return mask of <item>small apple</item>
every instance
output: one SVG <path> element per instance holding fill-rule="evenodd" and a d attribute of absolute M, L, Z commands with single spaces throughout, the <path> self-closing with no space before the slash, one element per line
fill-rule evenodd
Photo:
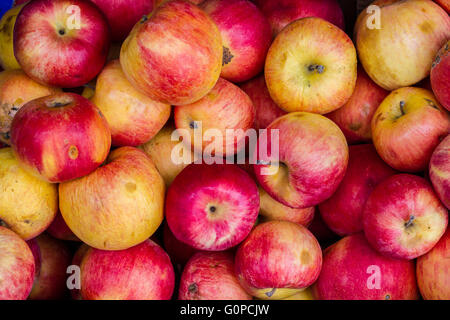
<path fill-rule="evenodd" d="M 431 85 L 434 93 L 438 101 L 448 110 L 450 110 L 450 75 L 450 39 L 439 51 L 432 65 L 430 76 Z"/>
<path fill-rule="evenodd" d="M 14 6 L 1 16 L 0 25 L 0 67 L 6 70 L 20 69 L 20 66 L 16 59 L 14 55 L 13 40 L 13 33 L 16 20 L 17 16 L 24 5 Z"/>
<path fill-rule="evenodd" d="M 379 184 L 370 195 L 366 203 L 363 216 L 364 233 L 369 243 L 382 254 L 392 258 L 401 259 L 414 259 L 430 251 L 444 234 L 448 224 L 448 210 L 444 207 L 435 194 L 430 184 L 423 178 L 409 174 L 397 174 L 386 179 Z"/>
<path fill-rule="evenodd" d="M 46 232 L 56 239 L 68 241 L 80 241 L 70 229 L 65 222 L 60 212 L 58 212 L 50 225 L 46 230 Z"/>
<path fill-rule="evenodd" d="M 442 202 L 449 210 L 450 208 L 450 135 L 448 135 L 438 146 L 434 151 L 431 158 L 429 166 L 429 176 L 435 191 Z"/>

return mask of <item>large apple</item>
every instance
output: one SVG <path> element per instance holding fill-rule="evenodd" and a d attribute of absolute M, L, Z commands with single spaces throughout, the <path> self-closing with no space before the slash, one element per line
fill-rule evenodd
<path fill-rule="evenodd" d="M 264 75 L 262 75 L 240 85 L 240 88 L 249 96 L 253 103 L 256 111 L 254 123 L 253 125 L 256 130 L 264 129 L 274 120 L 282 115 L 286 114 L 286 111 L 282 110 L 272 99 L 267 88 Z"/>
<path fill-rule="evenodd" d="M 121 47 L 120 62 L 127 77 L 134 86 L 148 95 L 151 99 L 165 103 L 178 105 L 192 103 L 202 98 L 213 88 L 219 77 L 221 71 L 223 51 L 220 33 L 216 25 L 206 13 L 195 5 L 185 1 L 169 1 L 156 9 L 149 16 L 145 16 L 136 25 Z"/>
<path fill-rule="evenodd" d="M 288 206 L 295 208 L 304 208 L 313 206 L 322 202 L 333 194 L 344 177 L 348 161 L 348 147 L 344 136 L 336 124 L 323 116 L 305 112 L 294 112 L 278 118 L 269 125 L 267 135 L 259 137 L 258 146 L 253 155 L 252 161 L 257 179 L 266 192 L 276 200 Z M 272 153 L 273 145 L 279 149 L 279 153 Z M 272 132 L 278 133 L 279 140 Z"/>
<path fill-rule="evenodd" d="M 348 101 L 340 108 L 326 115 L 338 125 L 344 134 L 349 144 L 350 143 L 358 143 L 370 141 L 372 136 L 371 129 L 371 122 L 373 115 L 380 104 L 386 97 L 389 93 L 389 92 L 380 87 L 370 79 L 362 67 L 358 66 L 356 85 L 352 95 Z"/>
<path fill-rule="evenodd" d="M 32 289 L 35 272 L 35 265 L 33 255 L 25 241 L 12 231 L 0 225 L 0 300 L 25 300 L 28 296 Z"/>
<path fill-rule="evenodd" d="M 363 231 L 363 210 L 368 197 L 376 186 L 382 181 L 396 172 L 383 161 L 376 152 L 375 148 L 370 144 L 349 146 L 349 161 L 346 173 L 341 183 L 335 193 L 328 199 L 319 205 L 319 209 L 323 219 L 330 228 L 336 233 L 342 236 Z"/>
<path fill-rule="evenodd" d="M 66 275 L 67 268 L 70 264 L 72 256 L 68 246 L 63 241 L 57 240 L 45 234 L 41 234 L 40 236 L 27 242 L 33 254 L 35 262 L 35 277 L 33 287 L 28 299 L 33 300 L 55 300 L 64 298 L 68 292 L 66 283 L 67 273 Z"/>
<path fill-rule="evenodd" d="M 63 0 L 59 1 L 47 0 L 34 0 L 26 5 L 21 11 L 17 18 L 14 29 L 14 53 L 21 67 L 30 77 L 39 82 L 58 87 L 71 88 L 81 86 L 93 79 L 101 70 L 105 63 L 109 47 L 110 35 L 108 24 L 104 16 L 94 4 L 87 0 Z"/>
<path fill-rule="evenodd" d="M 7 226 L 24 239 L 27 240 L 35 237 L 44 231 L 50 225 L 56 214 L 58 209 L 58 195 L 57 186 L 41 180 L 29 174 L 22 169 L 19 163 L 13 154 L 11 148 L 1 148 L 0 153 L 0 218 Z"/>
<path fill-rule="evenodd" d="M 414 259 L 430 251 L 439 240 L 445 232 L 448 222 L 448 210 L 442 204 L 427 181 L 420 177 L 408 174 L 398 174 L 390 177 L 379 184 L 370 195 L 366 203 L 363 216 L 364 233 L 369 243 L 382 254 L 392 258 L 403 259 Z"/>
<path fill-rule="evenodd" d="M 106 158 L 110 149 L 111 139 L 111 134 L 107 123 L 99 110 L 93 103 L 79 95 L 71 93 L 61 93 L 33 100 L 25 104 L 16 114 L 11 125 L 11 144 L 14 152 L 22 166 L 29 172 L 49 182 L 61 182 L 81 177 L 88 174 L 97 168 Z"/>
<path fill-rule="evenodd" d="M 415 274 L 415 266 L 413 261 L 393 259 L 384 256 L 371 248 L 363 234 L 359 233 L 344 238 L 327 248 L 324 253 L 322 270 L 318 279 L 313 288 L 314 293 L 317 298 L 323 300 L 412 300 L 418 299 L 418 291 Z"/>
<path fill-rule="evenodd" d="M 64 220 L 77 237 L 87 244 L 95 248 L 105 250 L 122 250 L 138 244 L 149 238 L 156 231 L 163 219 L 164 192 L 165 192 L 164 182 L 152 162 L 144 152 L 136 148 L 130 147 L 122 147 L 111 152 L 105 164 L 90 174 L 79 179 L 59 184 L 60 209 Z"/>
<path fill-rule="evenodd" d="M 235 272 L 234 255 L 230 252 L 198 252 L 188 262 L 184 269 L 181 278 L 178 299 L 181 300 L 251 300 L 252 298 L 241 286 L 236 276 Z"/>
<path fill-rule="evenodd" d="M 429 176 L 435 191 L 444 205 L 450 210 L 450 135 L 448 135 L 438 146 L 434 151 L 431 158 L 429 166 Z"/>
<path fill-rule="evenodd" d="M 256 220 L 259 208 L 259 198 L 257 186 L 247 173 L 235 165 L 221 164 L 191 164 L 184 169 L 175 179 L 168 190 L 166 200 L 166 219 L 171 230 L 177 239 L 197 249 L 212 251 L 222 251 L 237 245 L 248 235 Z"/>
<path fill-rule="evenodd" d="M 416 267 L 418 285 L 423 298 L 427 300 L 450 300 L 450 230 L 447 230 L 445 234 L 433 248 L 431 251 L 417 259 L 417 269 Z"/>
<path fill-rule="evenodd" d="M 318 278 L 322 264 L 322 254 L 319 244 L 312 234 L 304 226 L 286 221 L 271 221 L 257 225 L 239 247 L 236 253 L 235 263 L 236 273 L 241 284 L 251 295 L 261 299 L 281 299 L 296 294 L 312 284 Z"/>
<path fill-rule="evenodd" d="M 431 85 L 434 93 L 439 102 L 448 110 L 450 110 L 450 45 L 450 39 L 439 51 L 432 65 L 430 76 Z"/>
<path fill-rule="evenodd" d="M 357 23 L 355 32 L 358 55 L 365 70 L 376 83 L 387 90 L 393 90 L 415 84 L 429 75 L 433 59 L 439 49 L 450 37 L 450 17 L 444 10 L 432 1 L 414 0 L 388 1 L 379 3 L 378 26 L 373 23 L 373 16 L 363 12 L 362 17 Z"/>
<path fill-rule="evenodd" d="M 1 17 L 0 24 L 0 66 L 5 70 L 21 69 L 18 63 L 14 55 L 13 38 L 13 33 L 16 20 L 17 16 L 24 5 L 23 4 L 14 7 L 10 9 Z"/>
<path fill-rule="evenodd" d="M 318 17 L 328 21 L 343 29 L 345 28 L 344 20 L 344 16 L 337 0 L 259 0 L 258 4 L 269 21 L 274 35 L 276 35 L 287 25 L 292 22 L 301 18 L 310 17 Z"/>
<path fill-rule="evenodd" d="M 394 91 L 387 96 L 380 105 L 373 116 L 371 125 L 372 129 L 373 142 L 376 148 L 378 153 L 384 161 L 392 167 L 400 171 L 413 172 L 421 171 L 426 169 L 433 151 L 439 143 L 441 138 L 446 136 L 450 131 L 450 118 L 448 113 L 436 100 L 432 92 L 425 89 L 412 87 L 406 87 Z"/>
<path fill-rule="evenodd" d="M 10 129 L 13 118 L 19 109 L 26 103 L 32 100 L 49 95 L 59 93 L 61 89 L 54 88 L 39 84 L 30 78 L 21 70 L 11 70 L 0 72 L 0 141 L 10 145 Z"/>
<path fill-rule="evenodd" d="M 60 212 L 58 212 L 52 222 L 46 230 L 46 232 L 56 239 L 68 241 L 80 241 L 70 229 L 65 222 Z"/>
<path fill-rule="evenodd" d="M 266 55 L 272 40 L 272 35 L 269 22 L 259 9 L 253 3 L 248 0 L 206 0 L 200 6 L 213 20 L 217 25 L 220 31 L 223 45 L 223 56 L 221 77 L 234 82 L 240 82 L 248 80 L 252 78 L 262 71 Z"/>
<path fill-rule="evenodd" d="M 154 101 L 133 87 L 125 76 L 118 60 L 114 60 L 108 64 L 98 76 L 94 95 L 91 100 L 101 111 L 108 123 L 111 130 L 112 146 L 137 146 L 150 140 L 164 125 L 169 118 L 171 110 L 170 105 Z"/>
<path fill-rule="evenodd" d="M 175 278 L 174 270 L 169 257 L 165 251 L 151 240 L 146 240 L 140 244 L 125 250 L 113 251 L 107 251 L 90 248 L 84 253 L 81 262 L 81 295 L 83 299 L 90 300 L 169 300 L 173 294 Z"/>
<path fill-rule="evenodd" d="M 328 113 L 342 106 L 351 96 L 354 89 L 357 76 L 357 61 L 355 48 L 350 38 L 340 29 L 327 21 L 314 17 L 310 17 L 297 20 L 291 23 L 279 33 L 269 49 L 265 64 L 265 77 L 268 89 L 273 100 L 284 110 L 289 112 L 296 111 L 305 111 L 323 114 Z"/>

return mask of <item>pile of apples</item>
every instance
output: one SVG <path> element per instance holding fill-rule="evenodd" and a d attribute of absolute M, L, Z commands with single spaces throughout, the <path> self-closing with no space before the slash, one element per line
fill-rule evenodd
<path fill-rule="evenodd" d="M 359 15 L 351 35 L 345 33 L 344 15 L 337 0 L 113 0 L 19 0 L 0 20 L 0 142 L 0 299 L 119 299 L 420 299 L 450 299 L 450 236 L 448 230 L 448 210 L 450 206 L 450 1 L 446 0 L 377 0 Z M 214 141 L 204 135 L 201 143 L 174 139 L 175 128 L 194 136 L 199 126 L 220 133 L 237 132 L 232 141 Z M 259 139 L 252 145 L 246 131 L 259 130 Z M 226 163 L 245 151 L 245 163 Z M 173 161 L 174 152 L 189 160 L 181 163 Z"/>

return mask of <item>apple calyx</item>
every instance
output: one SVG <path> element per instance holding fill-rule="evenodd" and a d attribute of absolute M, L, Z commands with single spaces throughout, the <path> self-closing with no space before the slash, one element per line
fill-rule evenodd
<path fill-rule="evenodd" d="M 58 34 L 61 36 L 64 36 L 66 33 L 65 29 L 62 28 L 58 30 Z"/>
<path fill-rule="evenodd" d="M 316 72 L 320 74 L 322 74 L 324 72 L 325 68 L 323 65 L 317 64 L 311 64 L 307 66 L 308 71 L 311 72 Z"/>
<path fill-rule="evenodd" d="M 148 16 L 146 15 L 145 15 L 141 18 L 140 23 L 142 24 L 148 20 Z"/>
<path fill-rule="evenodd" d="M 408 220 L 408 221 L 404 223 L 405 228 L 409 228 L 409 227 L 413 226 L 414 223 L 412 222 L 415 220 L 415 216 L 413 215 L 411 215 Z"/>
<path fill-rule="evenodd" d="M 222 66 L 223 66 L 231 62 L 231 61 L 234 57 L 231 53 L 230 49 L 224 46 L 223 47 L 223 55 Z"/>
<path fill-rule="evenodd" d="M 270 298 L 271 297 L 275 294 L 276 288 L 274 288 L 270 291 L 265 293 L 266 296 Z"/>
<path fill-rule="evenodd" d="M 197 293 L 198 291 L 198 285 L 195 283 L 193 283 L 189 285 L 188 290 L 191 293 Z"/>

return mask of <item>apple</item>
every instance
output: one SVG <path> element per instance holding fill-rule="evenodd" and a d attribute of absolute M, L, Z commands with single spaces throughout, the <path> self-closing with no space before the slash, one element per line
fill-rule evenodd
<path fill-rule="evenodd" d="M 64 298 L 67 292 L 66 279 L 67 275 L 66 272 L 67 268 L 70 264 L 72 257 L 71 253 L 68 247 L 63 241 L 57 240 L 45 234 L 41 234 L 39 237 L 32 239 L 27 242 L 33 254 L 35 263 L 35 275 L 33 287 L 29 296 L 28 299 L 33 300 L 55 300 Z"/>
<path fill-rule="evenodd" d="M 449 115 L 445 109 L 437 102 L 432 92 L 425 89 L 413 87 L 405 87 L 394 91 L 387 96 L 380 105 L 374 114 L 371 125 L 372 129 L 373 142 L 376 148 L 378 153 L 385 162 L 395 169 L 407 172 L 418 172 L 426 169 L 430 160 L 433 151 L 439 143 L 441 138 L 446 136 L 450 130 L 450 120 Z"/>
<path fill-rule="evenodd" d="M 281 300 L 316 300 L 315 298 L 312 290 L 311 287 L 309 287 L 291 296 L 287 297 Z"/>
<path fill-rule="evenodd" d="M 124 72 L 131 84 L 154 100 L 173 105 L 190 104 L 202 98 L 213 88 L 221 73 L 223 51 L 221 38 L 219 30 L 210 17 L 202 10 L 195 5 L 185 1 L 176 0 L 165 3 L 153 11 L 149 16 L 145 16 L 135 26 L 121 47 L 120 62 Z"/>
<path fill-rule="evenodd" d="M 24 71 L 33 79 L 39 82 L 58 87 L 71 88 L 81 86 L 93 79 L 101 70 L 105 63 L 110 40 L 110 34 L 108 24 L 105 18 L 98 8 L 91 2 L 87 0 L 63 0 L 59 1 L 47 0 L 34 0 L 26 5 L 21 11 L 16 20 L 13 37 L 15 57 Z"/>
<path fill-rule="evenodd" d="M 432 65 L 430 76 L 431 85 L 434 93 L 438 101 L 448 110 L 450 110 L 450 86 L 449 82 L 450 66 L 450 39 L 439 51 Z"/>
<path fill-rule="evenodd" d="M 221 77 L 233 82 L 240 82 L 248 80 L 260 73 L 263 69 L 265 58 L 272 40 L 272 35 L 269 22 L 259 9 L 253 3 L 248 0 L 206 0 L 200 6 L 212 19 L 217 25 L 220 31 L 223 45 L 223 59 L 222 64 Z"/>
<path fill-rule="evenodd" d="M 293 208 L 286 206 L 272 198 L 263 188 L 259 187 L 260 203 L 260 215 L 264 221 L 279 220 L 289 221 L 300 224 L 304 226 L 308 226 L 313 219 L 315 210 L 314 206 L 302 209 L 303 208 Z"/>
<path fill-rule="evenodd" d="M 427 300 L 450 300 L 450 258 L 449 254 L 450 250 L 450 232 L 448 229 L 446 232 L 432 250 L 417 259 L 417 269 L 416 267 L 418 285 L 423 298 Z"/>
<path fill-rule="evenodd" d="M 111 36 L 113 41 L 119 42 L 124 40 L 128 35 L 136 23 L 145 15 L 150 13 L 153 9 L 153 4 L 154 0 L 90 0 L 96 4 L 105 15 L 111 29 Z"/>
<path fill-rule="evenodd" d="M 435 2 L 437 2 L 449 15 L 450 13 L 450 1 L 448 0 L 435 0 Z"/>
<path fill-rule="evenodd" d="M 344 16 L 342 10 L 339 5 L 338 1 L 334 0 L 259 0 L 258 4 L 263 12 L 269 20 L 273 34 L 276 35 L 288 24 L 296 20 L 307 17 L 319 17 L 332 23 L 341 29 L 345 29 Z"/>
<path fill-rule="evenodd" d="M 169 257 L 165 251 L 151 240 L 146 240 L 140 244 L 124 250 L 112 251 L 108 251 L 90 248 L 84 253 L 81 263 L 81 295 L 83 299 L 90 300 L 168 300 L 171 298 L 174 288 L 175 277 L 173 267 Z"/>
<path fill-rule="evenodd" d="M 264 75 L 261 75 L 240 85 L 240 87 L 251 99 L 256 110 L 254 123 L 253 126 L 256 130 L 265 129 L 273 120 L 287 113 L 278 106 L 272 99 L 267 88 Z"/>
<path fill-rule="evenodd" d="M 171 0 L 154 0 L 154 8 L 155 8 L 169 1 L 173 1 Z M 196 5 L 200 5 L 203 1 L 206 1 L 204 0 L 187 0 L 191 3 Z"/>
<path fill-rule="evenodd" d="M 314 294 L 319 300 L 415 300 L 419 298 L 415 274 L 415 266 L 413 261 L 393 259 L 384 256 L 372 249 L 362 233 L 347 236 L 329 247 L 324 252 L 322 270 L 318 279 L 313 288 Z"/>
<path fill-rule="evenodd" d="M 0 219 L 11 229 L 21 237 L 26 240 L 33 238 L 43 232 L 50 225 L 56 214 L 58 209 L 58 193 L 56 185 L 45 182 L 29 174 L 22 169 L 18 161 L 14 156 L 11 148 L 1 148 L 0 153 Z"/>
<path fill-rule="evenodd" d="M 25 104 L 16 114 L 11 124 L 11 146 L 20 163 L 27 171 L 44 180 L 51 182 L 61 182 L 81 177 L 88 174 L 97 168 L 107 157 L 111 142 L 111 134 L 107 123 L 99 110 L 92 102 L 74 93 L 60 93 L 33 100 Z"/>
<path fill-rule="evenodd" d="M 429 176 L 435 191 L 438 196 L 442 202 L 449 210 L 450 208 L 450 135 L 448 135 L 438 146 L 434 151 L 431 158 L 429 166 Z"/>
<path fill-rule="evenodd" d="M 414 259 L 430 251 L 444 234 L 448 224 L 448 210 L 444 207 L 435 194 L 430 184 L 423 178 L 409 174 L 397 174 L 386 179 L 379 184 L 370 195 L 364 208 L 363 219 L 364 233 L 369 243 L 382 254 L 392 258 L 401 259 Z"/>
<path fill-rule="evenodd" d="M 69 227 L 78 238 L 90 246 L 101 250 L 122 250 L 138 244 L 149 238 L 156 231 L 163 219 L 163 210 L 165 189 L 163 180 L 152 162 L 144 152 L 136 148 L 130 147 L 121 147 L 111 152 L 105 164 L 90 174 L 79 179 L 59 184 L 60 209 L 62 216 Z"/>
<path fill-rule="evenodd" d="M 247 131 L 252 128 L 255 115 L 255 109 L 251 100 L 246 93 L 237 86 L 220 77 L 213 89 L 204 97 L 198 101 L 192 104 L 175 106 L 174 111 L 174 119 L 176 128 L 187 130 L 190 134 L 192 146 L 195 152 L 202 154 L 205 153 L 216 156 L 231 156 L 241 151 L 245 146 L 245 140 Z M 196 146 L 194 137 L 200 133 L 202 134 L 201 139 L 201 150 Z M 209 135 L 211 132 L 220 134 L 220 137 L 215 139 Z M 227 138 L 231 129 L 235 138 Z"/>
<path fill-rule="evenodd" d="M 450 36 L 450 17 L 444 10 L 432 1 L 412 0 L 405 1 L 389 1 L 379 3 L 379 26 L 374 25 L 373 15 L 362 13 L 363 17 L 357 22 L 355 31 L 358 56 L 365 70 L 374 82 L 388 91 L 413 85 L 429 75 L 433 59 L 439 49 L 447 40 Z"/>
<path fill-rule="evenodd" d="M 252 298 L 241 286 L 235 274 L 235 270 L 234 255 L 229 252 L 198 252 L 188 262 L 184 269 L 181 278 L 178 299 L 181 300 L 252 300 Z"/>
<path fill-rule="evenodd" d="M 358 66 L 356 85 L 352 95 L 348 101 L 340 108 L 326 115 L 330 119 L 338 125 L 344 134 L 349 144 L 368 142 L 372 139 L 371 128 L 371 122 L 373 115 L 380 104 L 386 97 L 389 93 L 389 92 L 380 87 L 370 79 L 362 67 Z"/>
<path fill-rule="evenodd" d="M 363 144 L 349 147 L 349 161 L 346 173 L 341 183 L 335 193 L 328 199 L 319 205 L 319 209 L 323 219 L 330 229 L 339 235 L 343 236 L 363 231 L 363 212 L 366 201 L 373 190 L 380 182 L 397 172 L 381 160 L 372 144 Z"/>
<path fill-rule="evenodd" d="M 162 128 L 169 118 L 171 110 L 170 105 L 154 101 L 133 87 L 124 75 L 118 60 L 114 60 L 107 65 L 100 74 L 97 79 L 95 93 L 91 100 L 101 111 L 108 123 L 111 130 L 111 138 L 113 146 L 137 146 L 148 141 Z"/>
<path fill-rule="evenodd" d="M 245 240 L 240 245 L 236 253 L 235 262 L 235 268 L 237 276 L 241 284 L 251 295 L 261 299 L 281 299 L 296 294 L 312 284 L 318 278 L 322 264 L 322 253 L 319 244 L 312 234 L 302 225 L 286 221 L 271 221 L 257 225 Z"/>
<path fill-rule="evenodd" d="M 334 193 L 344 176 L 348 161 L 348 147 L 344 136 L 338 126 L 324 116 L 305 112 L 293 112 L 278 118 L 269 125 L 267 135 L 259 137 L 258 146 L 253 155 L 252 161 L 257 179 L 261 186 L 271 197 L 285 205 L 294 208 L 305 208 L 314 206 L 324 201 Z M 279 148 L 279 154 L 273 152 L 273 144 Z M 273 132 L 278 132 L 278 139 L 272 140 L 274 136 Z"/>
<path fill-rule="evenodd" d="M 13 33 L 16 20 L 17 16 L 24 5 L 20 5 L 13 7 L 1 16 L 0 23 L 0 66 L 5 70 L 20 69 L 20 65 L 14 55 L 13 42 Z"/>
<path fill-rule="evenodd" d="M 181 268 L 185 265 L 192 256 L 199 251 L 179 240 L 175 237 L 170 229 L 165 222 L 163 229 L 163 240 L 164 248 L 169 255 L 173 263 Z"/>
<path fill-rule="evenodd" d="M 65 222 L 60 212 L 58 212 L 52 222 L 46 230 L 46 232 L 56 239 L 68 241 L 80 241 L 70 229 Z"/>
<path fill-rule="evenodd" d="M 299 111 L 304 111 L 324 114 L 336 110 L 348 101 L 352 94 L 355 86 L 357 75 L 357 60 L 355 48 L 350 38 L 340 29 L 327 21 L 314 17 L 309 17 L 293 21 L 279 33 L 273 42 L 267 54 L 265 65 L 265 79 L 271 97 L 279 107 L 288 112 Z"/>
<path fill-rule="evenodd" d="M 0 225 L 0 300 L 25 300 L 30 293 L 33 285 L 35 270 L 35 264 L 32 252 L 24 240 L 23 240 L 14 232 Z"/>
<path fill-rule="evenodd" d="M 166 196 L 165 211 L 167 221 L 170 228 L 177 239 L 196 249 L 211 251 L 222 251 L 230 248 L 240 243 L 249 233 L 257 219 L 259 207 L 259 196 L 256 184 L 246 172 L 235 165 L 221 164 L 191 164 L 184 169 L 175 179 L 169 188 Z"/>

